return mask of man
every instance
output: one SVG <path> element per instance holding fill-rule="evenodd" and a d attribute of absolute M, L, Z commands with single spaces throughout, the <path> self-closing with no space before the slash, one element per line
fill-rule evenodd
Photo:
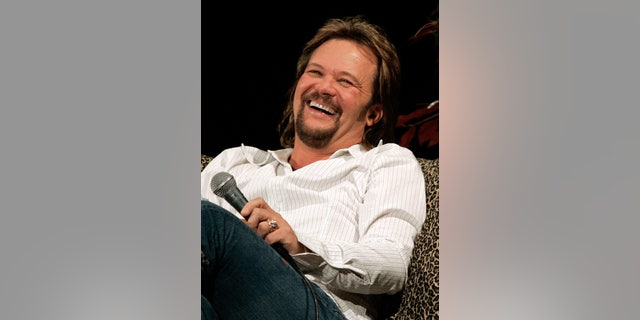
<path fill-rule="evenodd" d="M 360 17 L 328 20 L 305 46 L 298 61 L 295 82 L 289 91 L 289 100 L 280 125 L 282 150 L 267 151 L 245 145 L 224 150 L 207 165 L 201 174 L 202 220 L 202 318 L 245 319 L 378 319 L 390 295 L 398 292 L 403 288 L 414 240 L 424 221 L 426 208 L 422 171 L 411 151 L 392 143 L 398 97 L 400 67 L 396 51 L 381 29 Z M 211 180 L 220 172 L 228 172 L 249 201 L 238 211 L 222 197 L 214 195 Z"/>

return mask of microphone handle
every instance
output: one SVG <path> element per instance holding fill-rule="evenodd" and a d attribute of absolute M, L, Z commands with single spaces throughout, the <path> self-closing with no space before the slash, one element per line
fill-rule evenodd
<path fill-rule="evenodd" d="M 272 243 L 271 247 L 276 250 L 281 257 L 296 271 L 300 274 L 302 274 L 302 273 L 290 254 L 288 252 L 282 245 L 282 244 L 278 242 L 273 244 Z"/>
<path fill-rule="evenodd" d="M 244 206 L 248 201 L 242 193 L 238 190 L 235 191 L 237 192 L 229 192 L 224 195 L 225 200 L 230 204 L 239 212 L 241 211 Z"/>

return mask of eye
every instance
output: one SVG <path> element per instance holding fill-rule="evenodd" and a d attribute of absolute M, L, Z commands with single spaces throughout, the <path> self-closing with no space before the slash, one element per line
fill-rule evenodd
<path fill-rule="evenodd" d="M 338 79 L 338 82 L 342 84 L 344 86 L 351 86 L 355 85 L 349 80 L 345 78 L 340 78 L 342 79 Z"/>

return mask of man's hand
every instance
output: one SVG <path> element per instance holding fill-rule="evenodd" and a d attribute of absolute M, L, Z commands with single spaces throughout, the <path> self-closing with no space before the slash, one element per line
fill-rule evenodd
<path fill-rule="evenodd" d="M 295 233 L 288 223 L 279 213 L 274 211 L 262 198 L 257 198 L 247 202 L 240 213 L 245 219 L 245 223 L 270 245 L 279 242 L 290 254 L 294 254 L 308 252 L 307 248 L 299 242 Z"/>

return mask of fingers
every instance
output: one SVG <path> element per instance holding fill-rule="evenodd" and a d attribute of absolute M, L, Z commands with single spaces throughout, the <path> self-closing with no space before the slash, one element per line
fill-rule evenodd
<path fill-rule="evenodd" d="M 268 225 L 266 221 L 269 217 L 273 217 L 277 215 L 273 210 L 254 207 L 250 214 L 246 219 L 246 223 L 251 229 L 257 230 L 262 222 L 265 222 L 264 230 L 268 230 Z"/>
<path fill-rule="evenodd" d="M 258 233 L 263 238 L 269 233 L 279 228 L 276 220 L 282 220 L 280 215 L 268 206 L 268 204 L 261 198 L 257 198 L 247 202 L 240 213 L 245 217 L 247 225 Z"/>
<path fill-rule="evenodd" d="M 278 212 L 276 212 L 261 198 L 257 198 L 247 202 L 240 213 L 246 218 L 245 224 L 255 231 L 260 237 L 270 244 L 277 242 L 281 243 L 285 246 L 298 243 L 297 238 L 291 228 Z"/>
<path fill-rule="evenodd" d="M 260 208 L 255 208 L 249 218 L 245 223 L 257 233 L 262 238 L 270 244 L 283 240 L 287 235 L 290 228 L 284 219 L 279 214 L 272 210 L 267 210 Z M 283 227 L 285 232 L 277 232 L 279 231 L 283 231 Z"/>
<path fill-rule="evenodd" d="M 278 225 L 276 220 L 272 219 L 268 219 L 259 222 L 256 229 L 256 232 L 261 238 L 266 239 L 267 235 L 279 229 L 279 225 Z"/>
<path fill-rule="evenodd" d="M 256 198 L 246 203 L 243 208 L 240 212 L 241 215 L 245 217 L 245 220 L 249 220 L 248 218 L 252 215 L 253 215 L 256 208 L 259 208 L 273 211 L 272 210 L 268 204 L 261 198 Z"/>

